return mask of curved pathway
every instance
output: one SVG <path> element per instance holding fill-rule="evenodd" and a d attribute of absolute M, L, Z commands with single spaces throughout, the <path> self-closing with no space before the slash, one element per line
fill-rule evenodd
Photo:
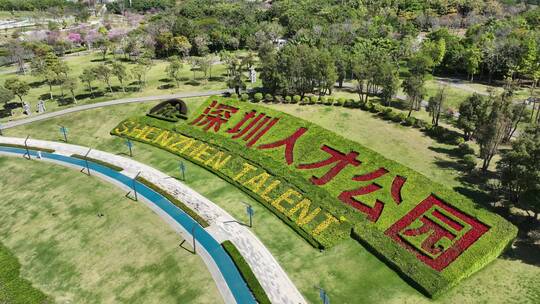
<path fill-rule="evenodd" d="M 210 226 L 204 229 L 218 244 L 229 239 L 238 249 L 248 263 L 270 299 L 272 303 L 280 303 L 301 304 L 306 302 L 300 293 L 276 260 L 268 250 L 250 230 L 236 221 L 232 216 L 215 204 L 179 181 L 153 168 L 128 158 L 97 150 L 92 150 L 88 157 L 106 162 L 125 169 L 121 172 L 115 174 L 121 175 L 120 181 L 112 179 L 108 176 L 100 174 L 105 178 L 128 190 L 133 177 L 140 172 L 140 176 L 155 184 L 185 204 L 209 222 Z M 64 161 L 74 154 L 84 155 L 90 150 L 86 147 L 54 142 L 29 139 L 27 146 L 52 149 L 56 152 L 49 154 L 43 153 L 45 160 Z M 213 252 L 197 251 L 208 266 L 211 273 L 217 283 L 219 289 L 227 303 L 250 303 L 250 301 L 240 300 L 231 292 L 231 288 L 242 288 L 235 285 L 231 285 L 223 278 L 231 275 L 222 272 L 210 256 Z M 154 204 L 146 204 L 151 208 L 187 239 L 191 239 L 190 231 L 182 227 L 174 217 L 172 217 Z M 24 138 L 0 137 L 0 144 L 11 144 L 24 145 Z M 70 165 L 80 168 L 85 165 L 83 160 L 73 160 Z M 198 247 L 204 246 L 195 231 Z M 145 189 L 144 185 L 138 183 L 137 188 Z M 91 169 L 91 173 L 97 172 Z M 211 247 L 213 251 L 217 247 Z"/>
<path fill-rule="evenodd" d="M 228 90 L 218 90 L 214 91 L 208 91 L 185 93 L 180 93 L 164 95 L 158 95 L 142 97 L 137 97 L 118 99 L 102 102 L 95 103 L 72 107 L 58 111 L 50 112 L 38 115 L 34 115 L 27 118 L 11 121 L 4 123 L 0 126 L 0 129 L 7 129 L 27 124 L 34 122 L 48 119 L 72 113 L 98 108 L 109 106 L 132 103 L 136 103 L 170 99 L 175 98 L 206 97 L 204 96 L 220 95 L 227 92 L 231 92 Z"/>

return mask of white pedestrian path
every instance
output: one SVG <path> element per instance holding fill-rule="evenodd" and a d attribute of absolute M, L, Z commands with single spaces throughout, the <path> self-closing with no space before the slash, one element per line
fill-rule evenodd
<path fill-rule="evenodd" d="M 92 149 L 88 156 L 120 167 L 124 169 L 123 173 L 129 176 L 134 176 L 140 171 L 140 176 L 155 184 L 184 203 L 210 223 L 210 227 L 205 229 L 216 239 L 220 241 L 229 240 L 236 246 L 251 268 L 267 294 L 272 303 L 284 303 L 297 304 L 306 303 L 304 298 L 271 253 L 255 235 L 247 227 L 240 224 L 227 212 L 183 183 L 151 167 L 131 159 L 106 152 Z M 28 146 L 41 148 L 54 149 L 56 153 L 66 155 L 76 154 L 84 155 L 89 151 L 88 147 L 48 141 L 28 139 Z M 0 137 L 0 143 L 24 145 L 25 138 Z"/>

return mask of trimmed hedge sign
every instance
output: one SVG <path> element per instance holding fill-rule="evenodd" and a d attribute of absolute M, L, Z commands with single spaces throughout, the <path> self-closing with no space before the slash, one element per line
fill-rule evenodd
<path fill-rule="evenodd" d="M 110 134 L 145 142 L 186 158 L 208 169 L 241 189 L 264 205 L 315 247 L 322 248 L 331 246 L 346 238 L 352 237 L 374 252 L 392 267 L 406 276 L 424 293 L 435 296 L 450 288 L 497 257 L 517 233 L 516 227 L 497 215 L 480 208 L 465 197 L 396 162 L 387 159 L 372 150 L 304 120 L 265 107 L 212 96 L 187 122 L 171 123 L 147 117 L 130 118 L 120 123 Z"/>

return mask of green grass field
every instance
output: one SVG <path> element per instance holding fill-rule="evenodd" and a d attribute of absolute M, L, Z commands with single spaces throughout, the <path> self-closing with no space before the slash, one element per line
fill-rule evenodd
<path fill-rule="evenodd" d="M 274 255 L 306 298 L 311 303 L 319 302 L 317 284 L 328 290 L 332 303 L 540 303 L 540 268 L 515 259 L 500 258 L 435 301 L 427 299 L 404 281 L 392 270 L 356 242 L 348 240 L 324 252 L 315 250 L 275 216 L 239 190 L 198 166 L 188 163 L 186 172 L 187 184 L 225 209 L 239 220 L 247 220 L 242 201 L 252 203 L 256 210 L 253 230 Z M 402 127 L 373 117 L 367 112 L 342 108 L 317 106 L 305 107 L 286 105 L 273 105 L 278 109 L 314 122 L 337 133 L 350 138 L 390 158 L 414 169 L 438 182 L 462 191 L 480 203 L 482 199 L 482 192 L 466 182 L 455 168 L 450 146 L 437 143 L 425 136 L 416 129 Z M 78 113 L 5 131 L 7 136 L 22 136 L 30 135 L 35 138 L 59 141 L 62 137 L 55 125 L 62 124 L 70 129 L 70 142 L 116 153 L 128 153 L 122 140 L 109 135 L 110 130 L 125 117 L 143 115 L 153 104 L 124 105 Z M 178 157 L 159 149 L 135 143 L 134 158 L 172 175 L 178 176 Z M 188 105 L 192 111 L 202 103 L 205 99 L 189 99 Z"/>
<path fill-rule="evenodd" d="M 214 65 L 211 72 L 212 79 L 204 81 L 202 72 L 196 71 L 194 75 L 189 64 L 185 63 L 182 70 L 183 79 L 178 87 L 167 79 L 165 69 L 168 64 L 165 60 L 154 60 L 154 64 L 147 74 L 147 82 L 142 91 L 136 91 L 137 86 L 133 78 L 128 82 L 127 93 L 123 93 L 120 84 L 114 76 L 111 81 L 115 93 L 110 93 L 104 83 L 96 80 L 92 83 L 97 97 L 92 99 L 85 84 L 80 82 L 75 94 L 77 98 L 77 105 L 93 103 L 122 98 L 170 94 L 183 92 L 216 90 L 226 88 L 224 81 L 225 66 L 221 64 Z M 37 113 L 37 104 L 40 99 L 49 100 L 49 88 L 47 84 L 40 84 L 44 80 L 29 74 L 21 75 L 12 73 L 15 67 L 0 67 L 0 86 L 9 78 L 16 78 L 24 80 L 31 84 L 31 89 L 28 95 L 24 96 L 22 100 L 30 103 L 33 113 Z M 69 76 L 78 78 L 84 68 L 101 64 L 102 55 L 94 52 L 87 54 L 76 54 L 63 58 L 70 68 Z M 61 89 L 57 86 L 53 86 L 53 95 L 55 100 L 46 101 L 47 113 L 67 107 L 73 106 L 69 92 L 64 92 L 66 103 L 61 104 L 56 101 L 61 98 Z M 0 121 L 14 120 L 27 117 L 20 106 L 13 110 L 14 116 L 0 117 Z M 124 63 L 129 71 L 133 67 L 134 63 Z M 11 102 L 20 102 L 19 98 L 15 97 Z M 113 60 L 113 56 L 107 55 L 108 60 Z"/>
<path fill-rule="evenodd" d="M 53 297 L 56 303 L 219 303 L 221 298 L 213 280 L 201 259 L 178 246 L 182 239 L 178 234 L 148 208 L 125 197 L 123 191 L 95 177 L 88 177 L 76 171 L 56 165 L 10 157 L 0 157 L 0 166 L 5 173 L 0 175 L 2 194 L 0 201 L 0 240 L 22 263 L 21 276 L 33 283 L 34 287 Z M 97 217 L 98 213 L 103 213 L 104 217 Z"/>

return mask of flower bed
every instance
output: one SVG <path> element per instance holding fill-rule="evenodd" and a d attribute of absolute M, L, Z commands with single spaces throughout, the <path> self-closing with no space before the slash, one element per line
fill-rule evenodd
<path fill-rule="evenodd" d="M 219 175 L 255 198 L 316 247 L 329 247 L 350 235 L 372 250 L 392 267 L 411 279 L 426 294 L 434 296 L 451 287 L 495 258 L 516 235 L 517 229 L 502 218 L 478 207 L 465 197 L 432 181 L 420 174 L 356 143 L 315 125 L 292 116 L 250 103 L 244 103 L 215 97 L 208 100 L 187 123 L 172 124 L 145 117 L 126 120 L 113 130 L 112 134 L 146 142 L 187 158 Z"/>

